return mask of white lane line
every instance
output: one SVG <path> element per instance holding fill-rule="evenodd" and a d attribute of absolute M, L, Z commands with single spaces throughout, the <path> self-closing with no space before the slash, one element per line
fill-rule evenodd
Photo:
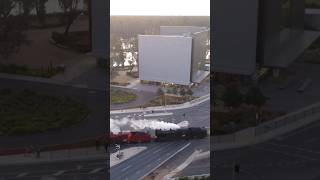
<path fill-rule="evenodd" d="M 93 174 L 98 172 L 104 169 L 104 167 L 99 167 L 101 168 L 97 168 L 91 171 L 90 173 Z"/>
<path fill-rule="evenodd" d="M 18 178 L 26 176 L 28 173 L 26 172 L 19 174 L 16 176 Z"/>
<path fill-rule="evenodd" d="M 155 154 L 161 151 L 162 149 L 163 148 L 159 148 L 159 149 L 153 152 L 153 154 Z"/>
<path fill-rule="evenodd" d="M 57 176 L 61 175 L 67 171 L 65 170 L 61 170 L 57 172 L 52 175 Z"/>
<path fill-rule="evenodd" d="M 154 171 L 169 160 L 179 153 L 185 149 L 189 146 L 191 145 L 190 141 L 187 145 L 186 143 L 183 147 L 179 146 L 182 147 L 177 151 L 168 157 L 163 161 L 161 162 L 155 167 L 140 178 L 141 179 L 143 179 L 152 172 Z M 149 164 L 147 167 L 148 167 L 151 165 Z"/>
<path fill-rule="evenodd" d="M 132 165 L 128 165 L 128 166 L 122 169 L 121 171 L 123 172 L 130 168 Z"/>

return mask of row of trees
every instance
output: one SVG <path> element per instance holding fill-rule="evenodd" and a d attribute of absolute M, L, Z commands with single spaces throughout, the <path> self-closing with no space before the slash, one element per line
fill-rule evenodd
<path fill-rule="evenodd" d="M 131 61 L 128 61 L 130 69 L 130 73 L 133 70 L 135 61 L 138 65 L 138 48 L 137 39 L 135 38 L 131 38 L 126 40 L 124 39 L 111 39 L 111 48 L 112 46 L 111 53 L 111 61 L 110 65 L 111 71 L 112 69 L 122 67 L 120 68 L 124 69 L 125 60 L 126 56 L 125 57 L 126 54 L 131 52 L 132 56 L 132 57 Z M 112 65 L 117 64 L 116 68 Z"/>
<path fill-rule="evenodd" d="M 23 43 L 27 42 L 26 37 L 26 32 L 29 26 L 28 21 L 32 10 L 36 10 L 36 16 L 40 24 L 44 26 L 46 23 L 46 4 L 49 0 L 0 0 L 0 55 L 6 59 L 9 59 L 10 54 L 18 52 L 20 47 Z M 70 27 L 73 23 L 76 18 L 80 15 L 82 11 L 77 8 L 81 0 L 56 0 L 63 11 L 63 15 L 61 17 L 62 24 L 67 25 L 63 34 L 68 35 Z M 13 10 L 17 8 L 22 9 L 19 14 L 13 14 Z"/>

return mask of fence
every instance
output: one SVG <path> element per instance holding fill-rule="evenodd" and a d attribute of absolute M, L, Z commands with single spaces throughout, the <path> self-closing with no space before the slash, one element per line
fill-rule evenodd
<path fill-rule="evenodd" d="M 301 123 L 300 126 L 298 124 L 297 127 L 300 127 L 302 123 L 309 123 L 305 120 L 308 118 L 313 117 L 316 115 L 320 115 L 320 103 L 317 103 L 289 114 L 276 118 L 273 120 L 263 123 L 256 127 L 253 127 L 238 131 L 232 134 L 215 136 L 211 139 L 213 144 L 224 143 L 239 143 L 248 142 L 261 137 L 266 134 L 273 132 L 283 127 L 294 124 L 295 123 Z M 285 132 L 284 130 L 282 133 Z M 277 135 L 279 134 L 274 134 Z"/>

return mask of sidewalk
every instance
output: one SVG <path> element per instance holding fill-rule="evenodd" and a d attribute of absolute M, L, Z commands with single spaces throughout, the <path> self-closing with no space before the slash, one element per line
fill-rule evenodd
<path fill-rule="evenodd" d="M 71 149 L 53 151 L 43 152 L 40 153 L 40 157 L 36 157 L 36 153 L 12 155 L 4 156 L 0 156 L 0 166 L 17 165 L 35 164 L 42 163 L 50 163 L 54 162 L 71 161 L 85 160 L 96 159 L 102 159 L 107 158 L 107 155 L 104 147 L 102 145 L 97 151 L 95 147 L 76 149 L 69 150 Z"/>
<path fill-rule="evenodd" d="M 224 150 L 241 148 L 247 146 L 262 143 L 277 137 L 293 131 L 297 129 L 302 128 L 320 120 L 320 114 L 318 113 L 313 115 L 294 122 L 278 128 L 273 129 L 263 134 L 256 136 L 254 135 L 255 129 L 257 127 L 246 128 L 248 129 L 241 130 L 233 134 L 217 136 L 212 136 L 214 137 L 210 139 L 210 147 L 212 148 L 211 151 L 219 151 Z M 220 139 L 225 139 L 222 141 L 218 139 Z"/>
<path fill-rule="evenodd" d="M 121 110 L 116 110 L 110 111 L 110 115 L 124 114 L 129 113 L 141 113 L 149 111 L 149 112 L 154 111 L 162 111 L 160 112 L 171 110 L 176 110 L 190 108 L 194 106 L 196 106 L 210 100 L 210 93 L 199 98 L 193 100 L 189 102 L 187 102 L 183 104 L 171 105 L 163 106 L 159 106 L 143 108 L 137 108 Z"/>

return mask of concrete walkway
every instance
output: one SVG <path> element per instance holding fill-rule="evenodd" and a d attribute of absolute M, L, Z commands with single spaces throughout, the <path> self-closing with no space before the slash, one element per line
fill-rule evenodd
<path fill-rule="evenodd" d="M 219 151 L 224 150 L 241 148 L 243 147 L 252 145 L 262 143 L 277 137 L 293 131 L 311 124 L 315 122 L 320 120 L 320 114 L 318 113 L 313 115 L 312 115 L 294 122 L 287 124 L 284 126 L 277 128 L 271 130 L 266 133 L 256 136 L 252 133 L 249 132 L 254 132 L 254 128 L 248 128 L 240 131 L 233 134 L 218 136 L 214 136 L 209 140 L 211 140 L 210 145 L 211 143 L 211 151 Z M 236 136 L 236 133 L 240 134 Z M 223 140 L 221 142 L 221 139 L 225 139 Z"/>
<path fill-rule="evenodd" d="M 107 155 L 104 147 L 101 146 L 98 150 L 94 147 L 85 148 L 77 149 L 71 149 L 52 151 L 45 152 L 41 152 L 39 158 L 35 153 L 31 153 L 12 155 L 4 156 L 0 156 L 0 166 L 17 165 L 22 165 L 44 163 L 59 162 L 70 161 L 87 160 L 102 159 L 107 158 Z"/>
<path fill-rule="evenodd" d="M 110 111 L 110 115 L 122 114 L 131 113 L 142 113 L 147 111 L 151 112 L 152 111 L 157 112 L 161 111 L 173 110 L 184 109 L 192 107 L 200 104 L 210 100 L 210 94 L 209 94 L 199 98 L 183 104 L 174 105 L 162 106 L 151 107 L 143 108 L 137 108 L 120 110 L 116 110 Z"/>

